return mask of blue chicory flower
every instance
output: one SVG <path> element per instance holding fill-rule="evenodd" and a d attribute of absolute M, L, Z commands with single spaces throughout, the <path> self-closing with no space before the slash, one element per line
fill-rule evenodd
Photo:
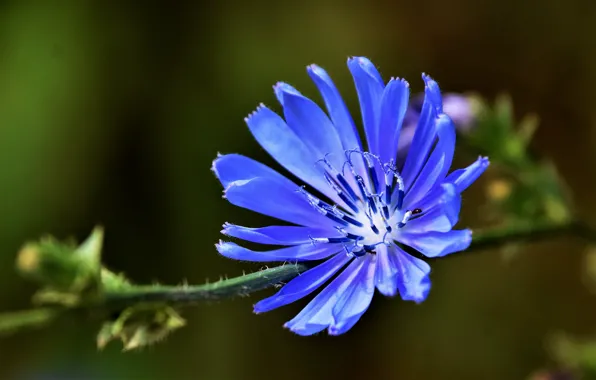
<path fill-rule="evenodd" d="M 290 281 L 276 294 L 257 303 L 254 307 L 255 313 L 265 312 L 301 299 L 328 283 L 295 318 L 284 325 L 299 335 L 310 335 L 327 329 L 329 334 L 338 335 L 350 329 L 368 308 L 376 288 L 387 297 L 399 293 L 402 299 L 420 302 L 426 299 L 430 288 L 430 267 L 426 262 L 407 253 L 401 246 L 409 246 L 431 259 L 466 249 L 471 241 L 471 230 L 452 230 L 458 219 L 462 192 L 482 174 L 488 165 L 488 159 L 482 157 L 468 167 L 448 174 L 455 148 L 455 130 L 452 121 L 443 111 L 440 89 L 436 82 L 424 74 L 425 96 L 415 134 L 405 162 L 398 167 L 395 161 L 400 133 L 409 100 L 409 84 L 401 79 L 391 79 L 386 85 L 374 66 L 367 58 L 356 57 L 347 60 L 358 94 L 368 149 L 363 148 L 357 129 L 336 87 L 326 72 L 316 65 L 308 66 L 307 71 L 322 95 L 328 114 L 288 84 L 280 83 L 273 86 L 286 120 L 262 104 L 246 119 L 249 129 L 260 144 L 277 162 L 310 187 L 300 186 L 267 166 L 239 154 L 220 155 L 213 163 L 213 170 L 225 188 L 224 197 L 232 204 L 294 224 L 251 228 L 226 223 L 222 232 L 228 236 L 256 243 L 284 247 L 262 251 L 251 250 L 230 242 L 220 242 L 216 247 L 222 255 L 233 259 L 259 262 L 282 261 L 324 261 Z"/>

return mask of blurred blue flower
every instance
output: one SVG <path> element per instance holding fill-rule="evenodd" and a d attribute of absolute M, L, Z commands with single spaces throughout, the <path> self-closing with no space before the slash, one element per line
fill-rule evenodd
<path fill-rule="evenodd" d="M 476 118 L 474 111 L 473 102 L 470 97 L 456 93 L 447 93 L 442 95 L 443 101 L 443 112 L 451 118 L 455 126 L 459 131 L 464 132 L 468 131 L 474 126 Z M 419 94 L 414 97 L 410 103 L 404 119 L 404 128 L 415 127 L 422 111 L 422 107 L 424 102 L 425 94 Z"/>
<path fill-rule="evenodd" d="M 312 65 L 306 69 L 322 95 L 328 114 L 288 84 L 279 83 L 274 86 L 275 93 L 283 108 L 284 119 L 262 104 L 246 119 L 249 129 L 263 148 L 286 169 L 310 187 L 300 186 L 272 169 L 245 156 L 233 154 L 219 156 L 213 163 L 213 170 L 225 188 L 224 195 L 232 204 L 294 224 L 251 228 L 226 223 L 222 232 L 228 236 L 256 243 L 284 247 L 265 251 L 254 251 L 230 242 L 220 242 L 217 246 L 218 252 L 229 258 L 256 262 L 325 260 L 290 281 L 275 295 L 257 303 L 253 309 L 259 314 L 303 298 L 329 282 L 319 294 L 294 318 L 284 325 L 299 335 L 310 335 L 326 329 L 333 335 L 344 333 L 354 325 L 369 306 L 375 289 L 388 296 L 400 295 L 402 299 L 421 302 L 428 296 L 430 267 L 426 262 L 410 255 L 400 247 L 407 245 L 428 257 L 438 257 L 466 249 L 471 241 L 471 230 L 451 230 L 458 220 L 461 193 L 482 174 L 488 165 L 487 158 L 480 158 L 470 166 L 448 174 L 455 148 L 455 130 L 452 121 L 443 111 L 441 95 L 437 83 L 424 74 L 425 96 L 416 130 L 407 159 L 399 171 L 395 163 L 400 132 L 408 106 L 409 86 L 405 80 L 391 79 L 386 85 L 372 63 L 367 58 L 357 57 L 347 60 L 358 94 L 368 149 L 364 151 L 357 129 L 334 83 L 322 68 Z"/>
<path fill-rule="evenodd" d="M 473 108 L 472 100 L 468 97 L 464 95 L 455 93 L 448 93 L 443 95 L 443 112 L 449 116 L 453 122 L 457 130 L 462 133 L 469 132 L 475 126 L 476 120 L 476 115 Z M 414 97 L 410 103 L 403 121 L 403 125 L 398 143 L 398 152 L 396 161 L 399 165 L 404 162 L 408 152 L 421 114 L 425 96 L 421 94 Z"/>

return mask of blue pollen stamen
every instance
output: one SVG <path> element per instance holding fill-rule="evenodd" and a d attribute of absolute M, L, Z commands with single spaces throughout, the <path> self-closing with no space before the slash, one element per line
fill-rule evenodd
<path fill-rule="evenodd" d="M 330 210 L 335 216 L 339 218 L 345 222 L 353 225 L 358 227 L 362 227 L 363 225 L 361 222 L 342 212 L 338 210 L 336 206 L 330 208 Z"/>
<path fill-rule="evenodd" d="M 387 205 L 383 205 L 382 208 L 383 214 L 385 218 L 385 219 L 389 219 L 390 215 L 389 214 L 389 209 Z"/>
<path fill-rule="evenodd" d="M 362 227 L 365 225 L 359 221 L 347 215 L 343 215 L 343 217 L 342 219 L 348 223 L 349 223 L 358 227 Z"/>
<path fill-rule="evenodd" d="M 387 244 L 383 238 L 383 241 L 370 245 L 363 245 L 364 250 L 367 252 L 372 253 L 374 254 L 375 252 L 374 251 L 378 245 L 385 244 Z"/>
<path fill-rule="evenodd" d="M 357 183 L 363 199 L 368 199 L 367 193 L 368 193 L 364 184 L 364 181 L 362 177 L 354 172 L 355 173 L 353 173 Z"/>
<path fill-rule="evenodd" d="M 356 201 L 359 199 L 356 193 L 353 189 L 352 187 L 341 173 L 337 172 L 336 178 L 338 181 L 343 187 L 349 195 L 352 200 Z"/>
<path fill-rule="evenodd" d="M 341 224 L 345 226 L 348 226 L 349 224 L 348 222 L 340 218 L 329 212 L 327 212 L 323 215 L 337 223 Z"/>
<path fill-rule="evenodd" d="M 358 175 L 357 175 L 356 179 L 358 183 L 360 189 L 363 195 L 363 198 L 366 199 L 366 203 L 367 205 L 371 210 L 373 214 L 378 212 L 377 211 L 376 202 L 375 202 L 372 194 L 367 190 L 362 177 Z"/>
<path fill-rule="evenodd" d="M 335 227 L 344 237 L 316 238 L 311 238 L 313 244 L 320 242 L 327 243 L 354 243 L 353 247 L 343 246 L 347 253 L 359 258 L 367 253 L 375 254 L 375 247 L 380 244 L 387 244 L 386 239 L 391 236 L 393 229 L 388 222 L 391 218 L 391 205 L 397 192 L 396 209 L 400 209 L 403 205 L 405 193 L 404 181 L 396 169 L 393 162 L 383 165 L 378 157 L 369 153 L 355 150 L 346 151 L 347 159 L 340 172 L 333 167 L 326 156 L 318 161 L 325 166 L 324 177 L 327 182 L 349 209 L 357 215 L 363 212 L 369 220 L 370 230 L 377 235 L 381 235 L 381 231 L 375 223 L 374 215 L 381 211 L 381 216 L 385 227 L 382 241 L 377 243 L 359 246 L 358 242 L 364 240 L 366 237 L 345 231 L 344 227 L 355 226 L 361 228 L 365 225 L 354 217 L 336 205 L 332 206 L 305 191 L 303 186 L 298 189 L 307 199 L 310 205 L 326 217 L 339 225 Z M 368 177 L 366 181 L 361 175 L 357 174 L 351 160 L 351 153 L 359 153 L 365 161 L 368 171 Z M 384 171 L 385 191 L 379 194 L 380 185 L 374 161 L 376 159 Z M 401 221 L 397 224 L 397 228 L 403 228 L 412 217 L 417 217 L 421 210 L 406 211 Z M 346 165 L 348 166 L 359 190 L 355 190 L 344 175 Z M 357 191 L 361 193 L 361 198 L 356 193 Z"/>
<path fill-rule="evenodd" d="M 385 204 L 391 204 L 392 192 L 392 186 L 388 184 L 386 184 L 385 187 L 385 195 L 384 193 L 385 199 Z"/>
<path fill-rule="evenodd" d="M 395 192 L 397 192 L 397 202 L 394 211 L 402 208 L 405 194 L 405 184 L 401 176 L 391 163 L 386 166 L 386 177 L 385 175 L 386 183 L 386 204 L 391 204 L 391 201 Z M 389 188 L 393 188 L 393 178 L 397 178 L 397 188 L 391 192 L 391 195 L 388 194 Z M 392 174 L 392 178 L 388 177 Z"/>
<path fill-rule="evenodd" d="M 373 192 L 377 193 L 380 189 L 380 182 L 376 171 L 374 165 L 373 158 L 377 161 L 381 169 L 383 169 L 383 165 L 379 157 L 368 152 L 364 152 L 363 155 L 365 158 L 368 165 L 369 173 L 373 183 Z"/>
<path fill-rule="evenodd" d="M 369 176 L 372 180 L 372 189 L 373 193 L 377 192 L 379 188 L 379 183 L 374 166 L 369 166 L 368 169 Z"/>
<path fill-rule="evenodd" d="M 373 161 L 373 158 L 377 160 L 382 167 L 380 160 L 378 157 L 368 152 L 363 152 L 356 149 L 346 151 L 347 159 L 351 166 L 351 153 L 357 153 L 361 155 L 366 163 L 369 177 L 371 180 L 372 193 L 378 192 L 380 185 Z"/>
<path fill-rule="evenodd" d="M 399 228 L 403 228 L 409 220 L 412 215 L 412 211 L 408 210 L 404 215 L 401 222 L 398 223 L 397 227 Z"/>
<path fill-rule="evenodd" d="M 304 186 L 302 186 L 297 189 L 297 191 L 303 194 L 307 199 L 310 205 L 323 215 L 337 223 L 347 226 L 350 224 L 349 222 L 344 220 L 341 218 L 342 214 L 340 214 L 340 217 L 336 216 L 337 212 L 330 206 L 324 202 L 313 196 L 304 190 Z"/>
<path fill-rule="evenodd" d="M 371 178 L 372 182 L 372 193 L 376 193 L 378 191 L 379 187 L 379 182 L 374 165 L 374 162 L 370 159 L 370 154 L 362 153 L 364 158 L 367 163 L 369 177 Z"/>
<path fill-rule="evenodd" d="M 367 202 L 373 214 L 376 214 L 378 210 L 375 202 L 372 196 L 368 197 L 367 198 Z"/>
<path fill-rule="evenodd" d="M 353 203 L 351 201 L 344 193 L 344 192 L 340 190 L 338 193 L 338 196 L 347 204 L 350 209 L 356 213 L 360 212 L 359 211 L 359 208 Z"/>
<path fill-rule="evenodd" d="M 347 237 L 332 238 L 334 237 L 331 238 L 326 238 L 327 242 L 330 243 L 343 243 L 352 241 L 353 240 Z"/>
<path fill-rule="evenodd" d="M 348 234 L 347 232 L 346 237 L 352 240 L 357 240 L 355 241 L 363 240 L 364 238 L 364 237 L 357 235 L 349 233 Z"/>
<path fill-rule="evenodd" d="M 350 199 L 342 189 L 338 186 L 335 183 L 329 175 L 330 174 L 324 173 L 325 178 L 329 184 L 343 201 L 344 201 L 349 208 L 356 213 L 360 212 L 359 211 L 359 208 L 353 203 L 353 199 Z"/>
<path fill-rule="evenodd" d="M 341 170 L 345 169 L 345 165 L 349 165 L 348 166 L 352 175 L 356 181 L 361 194 L 363 199 L 367 199 L 367 192 L 365 187 L 363 178 L 358 174 L 356 173 L 355 169 L 352 164 L 350 157 L 350 156 L 351 155 L 346 152 L 347 156 L 347 160 L 344 164 L 344 168 Z"/>
<path fill-rule="evenodd" d="M 357 240 L 355 241 L 363 240 L 364 238 L 364 237 L 347 232 L 346 230 L 340 227 L 335 227 L 338 232 L 344 235 L 348 238 L 352 240 Z"/>
<path fill-rule="evenodd" d="M 383 225 L 385 226 L 385 230 L 389 229 L 390 230 L 391 230 L 391 226 L 390 226 L 388 221 L 389 219 L 389 208 L 387 205 L 383 204 L 383 205 L 381 208 L 382 211 L 383 209 Z M 385 216 L 386 215 L 388 216 Z"/>
<path fill-rule="evenodd" d="M 379 234 L 380 232 L 378 228 L 375 226 L 377 225 L 371 224 L 370 229 L 371 227 L 371 229 L 375 234 Z"/>
<path fill-rule="evenodd" d="M 378 210 L 376 204 L 373 197 L 371 196 L 369 197 L 367 197 L 367 204 L 370 209 L 372 213 L 372 214 L 376 214 Z"/>
<path fill-rule="evenodd" d="M 385 177 L 384 175 L 385 183 L 385 204 L 390 205 L 392 201 L 393 191 L 393 180 L 397 177 L 399 183 L 399 176 L 395 167 L 394 161 L 392 159 L 390 162 L 382 166 L 385 172 Z"/>
<path fill-rule="evenodd" d="M 324 158 L 318 161 L 324 163 L 330 173 L 325 172 L 324 175 L 328 182 L 332 181 L 331 176 L 334 176 L 340 186 L 346 191 L 353 202 L 357 202 L 359 199 L 352 187 L 345 178 L 342 173 L 341 173 L 332 166 L 326 158 Z"/>
<path fill-rule="evenodd" d="M 398 200 L 396 205 L 396 209 L 401 209 L 403 205 L 403 201 L 404 199 L 405 193 L 403 189 L 399 189 L 398 192 Z"/>

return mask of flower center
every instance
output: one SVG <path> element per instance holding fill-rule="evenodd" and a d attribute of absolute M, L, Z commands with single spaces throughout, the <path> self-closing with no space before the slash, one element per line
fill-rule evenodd
<path fill-rule="evenodd" d="M 321 242 L 326 243 L 343 243 L 345 249 L 348 254 L 359 257 L 367 253 L 376 254 L 376 247 L 382 244 L 389 245 L 397 238 L 400 229 L 404 227 L 409 221 L 422 213 L 422 209 L 403 210 L 403 204 L 405 193 L 405 187 L 403 179 L 397 170 L 393 161 L 383 164 L 378 157 L 368 152 L 352 150 L 346 152 L 346 159 L 340 171 L 331 164 L 327 156 L 318 161 L 324 171 L 325 179 L 344 204 L 332 206 L 310 194 L 302 187 L 298 189 L 305 197 L 311 206 L 337 224 L 335 227 L 344 237 L 312 238 L 313 244 Z M 355 156 L 361 161 L 355 163 Z"/>

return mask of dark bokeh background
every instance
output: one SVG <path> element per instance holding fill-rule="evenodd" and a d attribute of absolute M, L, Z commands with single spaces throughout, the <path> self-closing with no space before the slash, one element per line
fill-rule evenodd
<path fill-rule="evenodd" d="M 249 133 L 242 120 L 261 101 L 275 106 L 271 85 L 282 79 L 315 96 L 304 67 L 315 62 L 330 71 L 354 112 L 358 106 L 345 61 L 350 54 L 370 57 L 387 80 L 391 75 L 408 78 L 414 90 L 421 90 L 420 72 L 433 75 L 445 91 L 477 91 L 490 98 L 502 91 L 511 93 L 518 115 L 536 111 L 542 120 L 534 148 L 552 157 L 570 185 L 584 218 L 596 211 L 593 180 L 596 169 L 596 137 L 593 132 L 596 111 L 596 1 L 514 0 L 389 1 L 381 2 L 308 0 L 300 2 L 202 2 L 138 1 L 4 2 L 0 7 L 0 309 L 9 310 L 27 306 L 33 287 L 13 274 L 13 258 L 23 242 L 46 233 L 83 239 L 97 222 L 106 226 L 105 263 L 137 282 L 201 282 L 259 267 L 225 260 L 213 248 L 224 220 L 258 227 L 267 220 L 231 206 L 221 199 L 220 187 L 209 168 L 217 152 L 240 152 L 270 163 Z M 122 354 L 117 343 L 98 353 L 93 345 L 97 325 L 81 326 L 66 322 L 47 329 L 0 340 L 0 379 L 363 379 L 521 379 L 550 362 L 544 344 L 546 334 L 560 330 L 582 334 L 595 330 L 596 300 L 582 284 L 582 246 L 573 239 L 531 245 L 512 261 L 504 261 L 496 250 L 436 261 L 433 268 L 434 288 L 428 300 L 420 305 L 376 297 L 370 310 L 353 330 L 341 337 L 297 337 L 280 327 L 300 309 L 301 303 L 256 317 L 250 310 L 257 296 L 201 306 L 187 311 L 188 327 L 173 334 L 166 342 L 136 353 Z M 485 181 L 479 181 L 464 199 L 464 224 L 479 226 Z"/>

